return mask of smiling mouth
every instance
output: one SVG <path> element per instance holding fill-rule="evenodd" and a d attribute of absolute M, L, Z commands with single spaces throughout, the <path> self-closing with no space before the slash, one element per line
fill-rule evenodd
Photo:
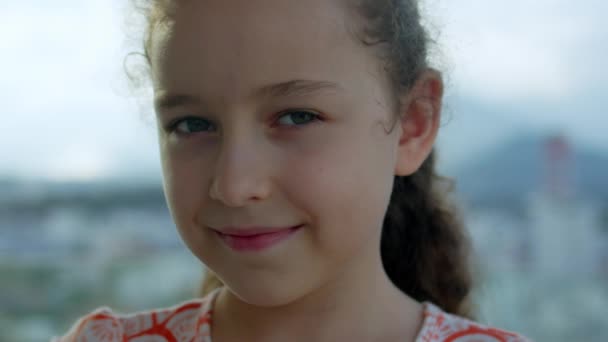
<path fill-rule="evenodd" d="M 236 230 L 232 231 L 228 230 L 224 230 L 223 232 L 215 231 L 225 244 L 232 249 L 239 252 L 246 251 L 260 251 L 265 250 L 282 242 L 285 241 L 292 236 L 304 226 L 300 225 L 295 227 L 280 229 L 276 229 Z"/>

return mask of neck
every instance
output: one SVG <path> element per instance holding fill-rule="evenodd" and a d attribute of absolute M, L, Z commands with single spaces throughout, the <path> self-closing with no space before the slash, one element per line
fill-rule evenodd
<path fill-rule="evenodd" d="M 215 342 L 232 341 L 310 341 L 364 340 L 369 341 L 390 340 L 413 341 L 422 321 L 422 307 L 394 286 L 383 269 L 379 253 L 375 261 L 366 265 L 353 261 L 344 267 L 342 272 L 318 288 L 289 304 L 279 307 L 259 307 L 247 304 L 234 295 L 226 288 L 222 289 L 216 301 L 214 312 L 213 337 Z"/>

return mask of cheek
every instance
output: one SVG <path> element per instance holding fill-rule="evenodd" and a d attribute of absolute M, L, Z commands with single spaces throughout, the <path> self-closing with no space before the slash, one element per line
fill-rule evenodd
<path fill-rule="evenodd" d="M 180 229 L 191 224 L 195 217 L 207 190 L 205 186 L 206 180 L 208 175 L 205 174 L 205 160 L 200 157 L 187 156 L 165 148 L 161 153 L 161 159 L 164 178 L 164 187 L 167 198 L 168 205 L 177 225 Z"/>
<path fill-rule="evenodd" d="M 186 245 L 195 256 L 205 263 L 213 260 L 213 256 L 216 252 L 215 247 L 205 229 L 201 229 L 200 218 L 206 213 L 202 212 L 207 207 L 205 201 L 207 197 L 208 189 L 206 179 L 210 178 L 208 162 L 202 157 L 185 156 L 171 151 L 162 151 L 161 156 L 164 178 L 164 187 L 170 211 L 179 234 Z"/>
<path fill-rule="evenodd" d="M 379 233 L 390 195 L 392 180 L 390 152 L 381 152 L 382 145 L 373 140 L 354 142 L 350 139 L 326 144 L 322 149 L 301 155 L 288 162 L 289 169 L 286 173 L 291 178 L 290 186 L 285 186 L 293 202 L 307 213 L 316 229 L 315 234 L 316 242 L 329 253 L 338 253 L 361 246 L 364 242 L 379 243 Z"/>

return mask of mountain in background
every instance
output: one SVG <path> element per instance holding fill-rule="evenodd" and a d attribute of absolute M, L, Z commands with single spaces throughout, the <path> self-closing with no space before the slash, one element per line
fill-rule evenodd
<path fill-rule="evenodd" d="M 608 204 L 608 156 L 583 146 L 572 146 L 564 137 L 552 136 L 527 135 L 515 138 L 493 150 L 480 156 L 470 163 L 455 171 L 456 189 L 458 194 L 474 205 L 505 205 L 511 203 L 523 203 L 530 193 L 550 191 L 556 187 L 561 187 L 577 198 Z"/>
<path fill-rule="evenodd" d="M 529 194 L 546 191 L 550 184 L 551 173 L 562 167 L 562 180 L 577 198 L 593 201 L 608 206 L 608 155 L 580 146 L 573 146 L 564 140 L 566 165 L 549 162 L 548 141 L 556 137 L 531 134 L 515 138 L 475 157 L 470 158 L 471 162 L 454 170 L 448 174 L 456 180 L 456 193 L 468 203 L 475 205 L 503 207 L 525 205 Z M 85 207 L 91 210 L 113 207 L 130 206 L 165 207 L 160 179 L 154 180 L 130 177 L 128 179 L 73 183 L 52 183 L 41 181 L 22 182 L 9 179 L 0 179 L 0 215 L 33 210 L 37 211 L 65 206 Z"/>
<path fill-rule="evenodd" d="M 133 180 L 103 180 L 87 182 L 53 182 L 30 180 L 16 180 L 9 178 L 0 179 L 0 218 L 23 215 L 38 216 L 45 215 L 58 208 L 71 208 L 93 213 L 102 213 L 120 208 L 145 208 L 153 210 L 166 210 L 166 203 L 160 182 L 153 182 Z"/>

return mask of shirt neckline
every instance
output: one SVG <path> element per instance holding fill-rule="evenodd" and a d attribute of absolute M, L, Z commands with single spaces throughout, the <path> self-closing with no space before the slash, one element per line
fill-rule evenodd
<path fill-rule="evenodd" d="M 207 294 L 208 300 L 204 302 L 204 303 L 201 309 L 203 314 L 207 319 L 208 330 L 209 336 L 207 342 L 212 342 L 212 332 L 213 314 L 216 301 L 223 287 L 218 287 Z M 414 342 L 420 341 L 423 333 L 427 330 L 432 316 L 441 310 L 431 302 L 425 301 L 421 303 L 423 307 L 423 320 L 419 330 L 416 334 Z"/>

